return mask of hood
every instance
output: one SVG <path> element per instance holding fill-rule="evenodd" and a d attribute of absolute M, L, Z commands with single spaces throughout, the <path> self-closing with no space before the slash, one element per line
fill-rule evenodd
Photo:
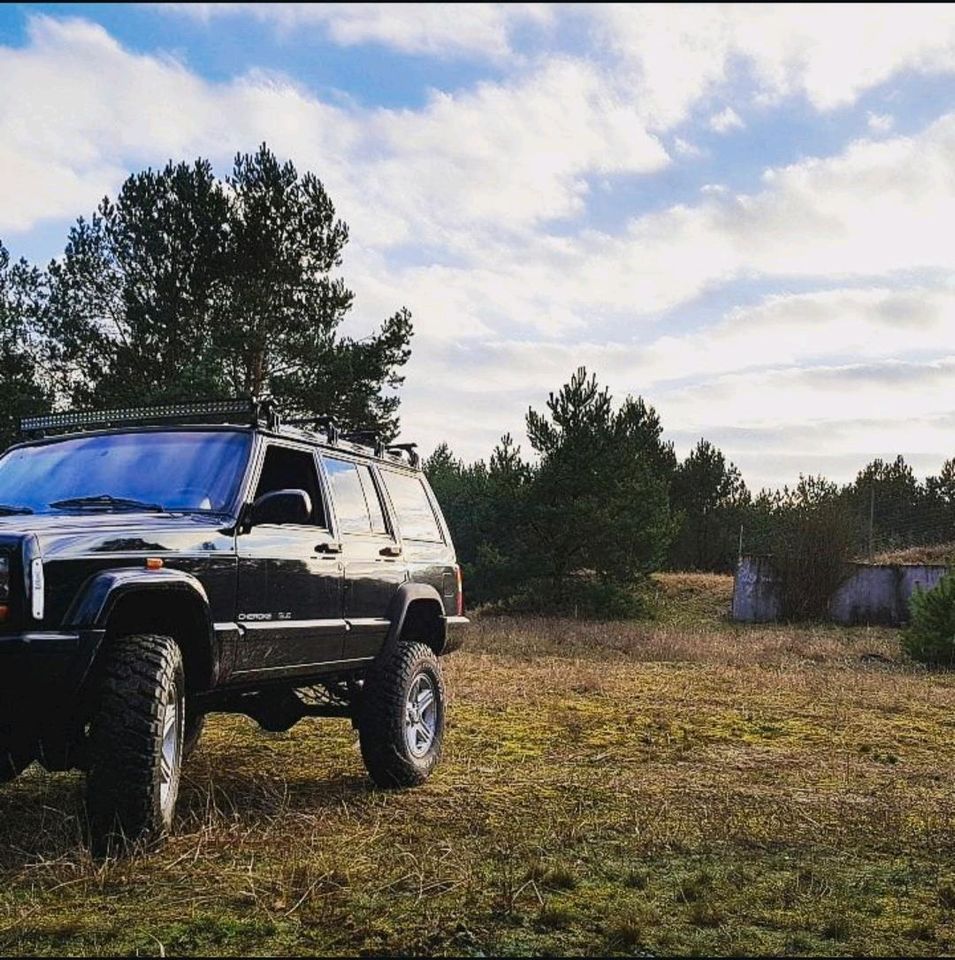
<path fill-rule="evenodd" d="M 213 541 L 221 541 L 224 533 L 232 524 L 224 515 L 127 511 L 103 512 L 91 510 L 51 514 L 19 514 L 0 517 L 0 539 L 34 534 L 39 542 L 41 555 L 47 557 L 95 553 L 174 552 L 205 547 Z"/>

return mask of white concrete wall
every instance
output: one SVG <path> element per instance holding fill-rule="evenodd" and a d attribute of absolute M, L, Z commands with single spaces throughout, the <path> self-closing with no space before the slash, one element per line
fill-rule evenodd
<path fill-rule="evenodd" d="M 746 622 L 769 622 L 777 620 L 781 614 L 781 609 L 778 586 L 770 558 L 763 556 L 745 556 L 740 559 L 735 576 L 731 611 L 731 615 L 734 620 Z"/>
<path fill-rule="evenodd" d="M 847 624 L 871 623 L 897 625 L 908 620 L 909 599 L 916 588 L 932 589 L 950 568 L 944 565 L 882 565 L 852 564 L 847 567 L 845 580 L 829 600 L 829 617 L 836 622 Z M 781 614 L 778 582 L 769 557 L 743 557 L 739 563 L 734 584 L 732 619 L 748 622 L 770 622 L 778 619 Z"/>

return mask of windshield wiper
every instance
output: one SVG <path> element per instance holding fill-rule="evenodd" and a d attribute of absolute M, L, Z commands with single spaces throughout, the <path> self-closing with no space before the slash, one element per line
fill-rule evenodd
<path fill-rule="evenodd" d="M 16 505 L 0 504 L 0 516 L 14 515 L 19 514 L 33 514 L 34 510 L 28 506 L 22 505 Z"/>
<path fill-rule="evenodd" d="M 121 509 L 137 509 L 164 512 L 165 508 L 161 505 L 129 498 L 115 497 L 108 494 L 95 495 L 69 498 L 50 502 L 49 506 L 56 508 L 82 508 L 87 507 Z"/>

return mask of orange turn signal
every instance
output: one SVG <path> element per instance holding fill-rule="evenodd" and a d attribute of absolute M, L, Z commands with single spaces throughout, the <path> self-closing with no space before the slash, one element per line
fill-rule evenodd
<path fill-rule="evenodd" d="M 160 570 L 164 565 L 164 561 L 160 558 L 147 558 L 145 564 L 146 568 L 150 570 Z"/>

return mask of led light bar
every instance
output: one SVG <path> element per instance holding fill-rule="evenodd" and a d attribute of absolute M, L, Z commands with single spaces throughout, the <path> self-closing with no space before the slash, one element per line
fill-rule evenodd
<path fill-rule="evenodd" d="M 160 424 L 165 422 L 178 423 L 191 420 L 198 422 L 228 422 L 232 420 L 240 420 L 251 424 L 264 423 L 271 428 L 276 428 L 279 423 L 278 415 L 270 400 L 255 401 L 235 399 L 171 403 L 147 407 L 128 407 L 98 411 L 70 411 L 23 418 L 20 422 L 20 431 L 26 433 L 61 429 L 82 428 L 120 424 Z"/>
<path fill-rule="evenodd" d="M 238 423 L 279 432 L 283 426 L 322 430 L 329 446 L 340 446 L 362 453 L 370 452 L 377 458 L 407 464 L 420 469 L 421 459 L 413 443 L 386 444 L 382 439 L 367 431 L 354 432 L 343 434 L 334 419 L 328 416 L 293 419 L 283 422 L 272 398 L 174 402 L 146 407 L 125 407 L 99 411 L 93 410 L 66 411 L 22 418 L 20 422 L 20 432 L 26 435 L 76 431 L 125 425 L 173 425 L 187 423 Z"/>

